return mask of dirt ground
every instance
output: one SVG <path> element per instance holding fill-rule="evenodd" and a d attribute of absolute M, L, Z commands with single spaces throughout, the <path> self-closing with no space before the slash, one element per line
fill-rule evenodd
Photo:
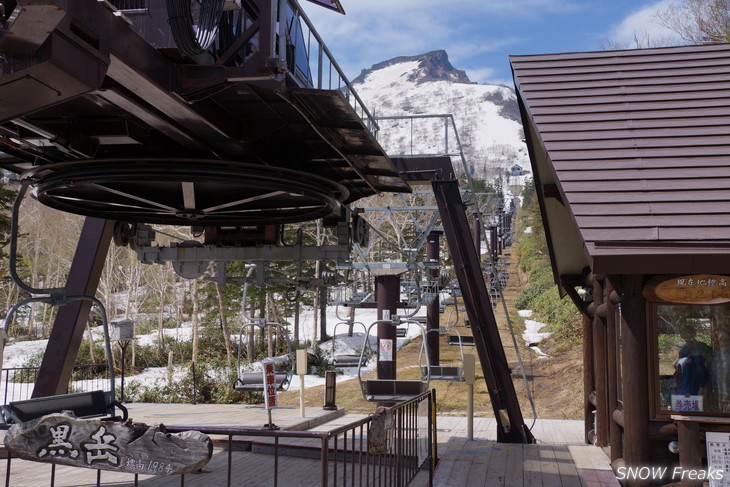
<path fill-rule="evenodd" d="M 528 381 L 526 385 L 522 378 L 513 341 L 508 327 L 503 304 L 499 301 L 495 312 L 502 340 L 525 422 L 529 426 L 534 416 L 527 392 L 527 387 L 531 391 L 537 418 L 548 419 L 582 419 L 582 359 L 580 347 L 553 355 L 549 339 L 540 345 L 549 358 L 537 358 L 535 352 L 525 347 L 521 335 L 524 327 L 513 306 L 517 294 L 524 284 L 524 278 L 516 274 L 516 265 L 512 265 L 509 280 L 503 296 L 513 318 L 517 341 Z M 436 390 L 438 414 L 466 415 L 467 407 L 467 387 L 464 382 L 432 381 L 430 387 Z M 357 380 L 337 383 L 336 400 L 337 405 L 345 408 L 347 412 L 364 413 L 374 412 L 376 405 L 363 400 Z M 417 366 L 421 340 L 417 338 L 397 352 L 398 379 L 420 379 Z M 475 388 L 475 416 L 493 416 L 484 378 L 477 356 L 477 382 Z M 459 365 L 461 360 L 458 347 L 446 345 L 444 338 L 441 343 L 441 365 Z M 320 386 L 305 390 L 305 404 L 310 407 L 324 404 L 324 388 Z M 293 391 L 280 394 L 280 402 L 284 405 L 299 405 L 299 391 Z M 460 323 L 458 330 L 463 335 L 471 335 L 471 331 Z M 441 316 L 441 324 L 445 326 L 449 311 L 449 306 Z M 474 347 L 464 347 L 464 353 L 476 354 Z M 465 316 L 461 313 L 461 322 Z"/>

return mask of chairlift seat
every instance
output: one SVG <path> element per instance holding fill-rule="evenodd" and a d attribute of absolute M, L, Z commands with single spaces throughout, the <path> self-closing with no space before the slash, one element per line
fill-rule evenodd
<path fill-rule="evenodd" d="M 448 344 L 457 346 L 461 344 L 463 346 L 475 346 L 474 336 L 464 335 L 461 336 L 457 335 L 448 335 Z"/>
<path fill-rule="evenodd" d="M 358 354 L 343 354 L 334 356 L 333 365 L 336 367 L 357 367 L 361 364 L 360 360 L 361 356 Z M 362 366 L 367 365 L 370 357 L 367 353 L 362 356 Z"/>
<path fill-rule="evenodd" d="M 263 372 L 246 372 L 239 375 L 234 384 L 235 390 L 258 392 L 264 392 L 264 387 Z M 291 374 L 284 372 L 275 372 L 275 382 L 277 391 L 282 391 L 287 389 L 291 379 Z"/>
<path fill-rule="evenodd" d="M 363 388 L 365 395 L 367 401 L 376 402 L 395 402 L 406 401 L 425 392 L 427 388 L 427 383 L 419 380 L 402 380 L 380 379 L 372 379 L 363 382 Z"/>
<path fill-rule="evenodd" d="M 401 338 L 403 338 L 407 336 L 407 328 L 403 327 L 400 327 L 396 328 L 396 337 Z"/>
<path fill-rule="evenodd" d="M 459 381 L 462 379 L 462 368 L 457 366 L 447 366 L 433 365 L 429 367 L 421 367 L 423 377 L 426 377 L 430 370 L 430 380 Z"/>
<path fill-rule="evenodd" d="M 113 414 L 115 406 L 122 410 L 122 417 L 111 416 L 103 419 L 118 421 L 126 421 L 128 416 L 127 410 L 121 403 L 114 401 L 110 393 L 99 390 L 85 392 L 55 395 L 11 402 L 1 408 L 2 415 L 6 423 L 19 423 L 36 419 L 49 414 L 60 413 L 65 410 L 72 411 L 77 418 L 87 418 L 98 417 Z"/>

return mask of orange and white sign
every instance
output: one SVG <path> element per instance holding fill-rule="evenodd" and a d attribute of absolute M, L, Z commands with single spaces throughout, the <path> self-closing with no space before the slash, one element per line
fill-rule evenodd
<path fill-rule="evenodd" d="M 278 406 L 277 401 L 277 390 L 275 378 L 275 369 L 273 361 L 267 361 L 263 363 L 264 368 L 263 371 L 265 407 L 268 410 L 276 408 Z"/>
<path fill-rule="evenodd" d="M 692 304 L 718 304 L 730 302 L 730 277 L 721 275 L 700 274 L 702 275 L 692 275 L 680 276 L 658 282 L 654 281 L 647 284 L 645 295 L 650 299 L 658 298 L 663 301 L 675 303 Z"/>

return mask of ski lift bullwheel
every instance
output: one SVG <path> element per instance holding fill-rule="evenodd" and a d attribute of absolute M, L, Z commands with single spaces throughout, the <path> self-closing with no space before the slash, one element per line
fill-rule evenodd
<path fill-rule="evenodd" d="M 309 173 L 276 167 L 227 161 L 188 159 L 137 159 L 131 160 L 97 159 L 40 166 L 22 175 L 33 180 L 33 194 L 43 204 L 63 211 L 101 218 L 133 222 L 181 225 L 264 225 L 300 222 L 329 216 L 339 212 L 341 205 L 349 196 L 349 191 L 341 184 Z"/>

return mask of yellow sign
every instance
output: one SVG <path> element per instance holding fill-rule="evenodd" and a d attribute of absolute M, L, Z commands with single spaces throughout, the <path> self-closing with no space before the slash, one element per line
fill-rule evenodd
<path fill-rule="evenodd" d="M 659 282 L 653 290 L 654 295 L 664 301 L 676 303 L 689 304 L 717 304 L 730 302 L 730 276 L 702 274 L 698 275 L 681 276 Z"/>

